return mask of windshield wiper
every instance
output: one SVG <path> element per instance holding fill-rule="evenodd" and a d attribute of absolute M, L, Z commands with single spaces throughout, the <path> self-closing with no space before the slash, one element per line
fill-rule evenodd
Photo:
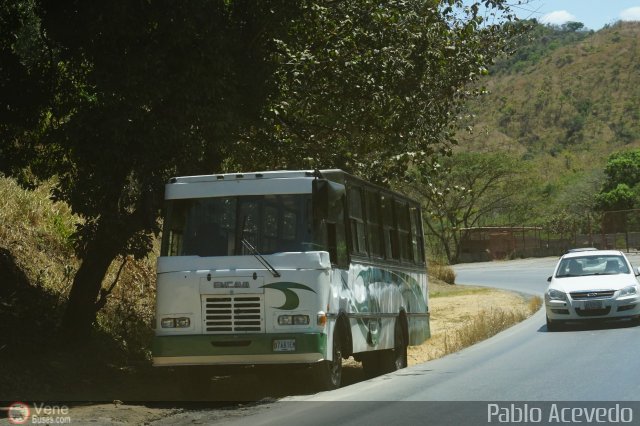
<path fill-rule="evenodd" d="M 248 249 L 251 254 L 275 277 L 281 277 L 281 274 L 265 259 L 249 241 L 244 238 L 247 216 L 245 215 L 243 219 L 242 229 L 240 235 L 240 240 L 244 247 Z"/>
<path fill-rule="evenodd" d="M 250 252 L 265 268 L 269 270 L 274 277 L 280 277 L 281 275 L 261 254 L 257 251 L 255 247 L 244 238 L 242 238 L 241 241 L 242 243 Z"/>

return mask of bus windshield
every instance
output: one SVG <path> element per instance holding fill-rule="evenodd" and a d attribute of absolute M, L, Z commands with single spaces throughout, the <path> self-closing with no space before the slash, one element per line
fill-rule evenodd
<path fill-rule="evenodd" d="M 246 240 L 262 254 L 271 254 L 281 252 L 297 252 L 314 250 L 311 215 L 311 194 L 297 194 L 275 195 L 271 194 L 259 196 L 241 196 L 168 200 L 164 224 L 162 256 L 227 256 L 251 254 L 242 242 L 242 238 Z"/>

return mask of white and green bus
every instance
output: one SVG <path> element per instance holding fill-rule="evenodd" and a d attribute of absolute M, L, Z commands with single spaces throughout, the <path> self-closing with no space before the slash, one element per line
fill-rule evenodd
<path fill-rule="evenodd" d="M 340 387 L 343 359 L 353 356 L 371 376 L 407 367 L 407 346 L 423 343 L 430 335 L 426 268 L 420 204 L 403 195 L 374 185 L 339 170 L 317 171 L 283 171 L 179 177 L 170 179 L 165 191 L 166 206 L 161 254 L 157 266 L 156 334 L 153 345 L 153 362 L 155 366 L 301 365 L 310 367 L 317 384 L 322 390 Z"/>

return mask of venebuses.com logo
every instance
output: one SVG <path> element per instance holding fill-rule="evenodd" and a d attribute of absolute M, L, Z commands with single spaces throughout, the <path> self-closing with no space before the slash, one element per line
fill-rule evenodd
<path fill-rule="evenodd" d="M 45 424 L 49 425 L 60 424 L 71 424 L 71 418 L 69 415 L 69 407 L 62 405 L 50 405 L 43 403 L 35 403 L 31 406 L 23 402 L 14 402 L 5 408 L 9 424 L 17 425 L 32 424 Z"/>
<path fill-rule="evenodd" d="M 30 409 L 28 405 L 22 402 L 14 402 L 8 407 L 7 416 L 10 424 L 19 424 L 17 425 L 25 424 L 29 420 L 30 414 Z"/>

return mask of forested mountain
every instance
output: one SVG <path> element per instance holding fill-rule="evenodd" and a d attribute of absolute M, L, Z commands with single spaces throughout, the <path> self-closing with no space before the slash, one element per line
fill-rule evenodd
<path fill-rule="evenodd" d="M 592 194 L 600 189 L 602 178 L 602 171 L 610 153 L 640 147 L 640 52 L 638 46 L 640 35 L 640 23 L 619 23 L 596 32 L 583 30 L 580 23 L 571 23 L 560 27 L 553 27 L 536 24 L 514 55 L 499 61 L 490 71 L 490 76 L 482 82 L 489 93 L 477 102 L 469 105 L 469 124 L 473 125 L 473 132 L 460 134 L 459 150 L 487 152 L 491 151 L 508 152 L 531 164 L 531 181 L 535 183 L 537 208 L 529 209 L 536 217 L 528 217 L 531 222 L 549 215 L 553 211 L 585 208 L 576 199 L 576 192 Z"/>

